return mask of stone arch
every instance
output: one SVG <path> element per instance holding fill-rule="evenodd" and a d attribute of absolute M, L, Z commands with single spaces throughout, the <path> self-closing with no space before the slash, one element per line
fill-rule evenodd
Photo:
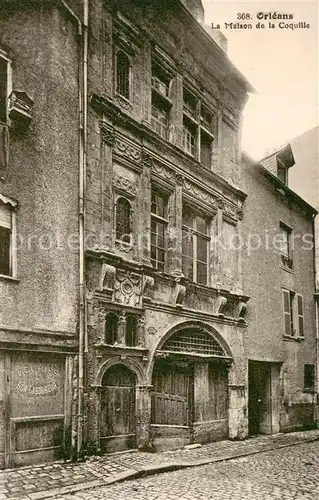
<path fill-rule="evenodd" d="M 100 387 L 102 386 L 102 380 L 105 373 L 108 369 L 115 365 L 122 365 L 129 369 L 135 374 L 136 378 L 137 385 L 145 385 L 145 377 L 143 369 L 138 362 L 132 359 L 127 359 L 129 358 L 122 359 L 118 356 L 113 356 L 113 357 L 105 361 L 99 368 L 96 375 L 95 382 L 95 386 Z"/>
<path fill-rule="evenodd" d="M 151 379 L 153 371 L 155 360 L 155 353 L 160 350 L 167 341 L 174 335 L 184 330 L 191 329 L 198 330 L 205 333 L 221 346 L 224 352 L 224 358 L 228 359 L 233 362 L 233 357 L 232 352 L 229 346 L 220 333 L 212 326 L 206 323 L 199 321 L 184 321 L 179 323 L 168 330 L 161 338 L 155 347 L 152 353 L 151 360 L 147 374 L 149 379 Z"/>

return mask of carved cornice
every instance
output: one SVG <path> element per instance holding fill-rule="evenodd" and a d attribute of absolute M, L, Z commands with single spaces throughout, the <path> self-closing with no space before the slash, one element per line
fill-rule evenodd
<path fill-rule="evenodd" d="M 196 199 L 205 203 L 216 210 L 218 207 L 218 200 L 217 196 L 215 196 L 207 191 L 204 190 L 189 180 L 185 178 L 183 180 L 183 190 L 196 198 Z"/>

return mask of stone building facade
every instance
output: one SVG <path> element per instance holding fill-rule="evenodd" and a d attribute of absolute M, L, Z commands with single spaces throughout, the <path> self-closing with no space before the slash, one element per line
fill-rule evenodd
<path fill-rule="evenodd" d="M 224 438 L 241 438 L 247 434 L 246 398 L 246 365 L 243 347 L 246 328 L 245 313 L 248 297 L 243 294 L 241 252 L 224 252 L 226 243 L 241 232 L 245 194 L 239 187 L 241 179 L 240 146 L 241 114 L 251 87 L 188 9 L 182 3 L 142 2 L 120 2 L 105 4 L 97 1 L 91 3 L 91 57 L 89 62 L 88 77 L 91 100 L 88 117 L 88 167 L 86 228 L 89 244 L 86 254 L 88 348 L 86 440 L 94 450 L 113 451 L 133 447 L 159 450 L 195 442 L 206 442 Z"/>
<path fill-rule="evenodd" d="M 262 165 L 256 165 L 244 154 L 243 161 L 243 177 L 245 188 L 249 194 L 246 200 L 243 232 L 246 246 L 243 258 L 244 282 L 244 290 L 250 297 L 247 313 L 248 329 L 244 344 L 245 354 L 248 361 L 248 420 L 250 433 L 267 433 L 286 432 L 314 427 L 317 419 L 316 409 L 317 403 L 316 376 L 317 345 L 315 300 L 314 243 L 314 221 L 316 210 L 289 188 L 275 175 Z M 289 147 L 285 156 L 287 160 L 290 153 Z"/>

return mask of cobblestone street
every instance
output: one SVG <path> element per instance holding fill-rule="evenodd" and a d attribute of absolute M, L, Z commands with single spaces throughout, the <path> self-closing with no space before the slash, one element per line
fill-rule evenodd
<path fill-rule="evenodd" d="M 116 500 L 124 498 L 131 500 L 172 500 L 176 499 L 187 500 L 203 499 L 232 500 L 279 499 L 283 500 L 300 499 L 319 499 L 319 442 L 301 444 L 290 448 L 284 448 L 223 462 L 161 474 L 149 477 L 97 488 L 72 495 L 57 496 L 54 500 Z"/>
<path fill-rule="evenodd" d="M 276 484 L 287 479 L 289 493 L 298 491 L 298 495 L 287 498 L 319 498 L 318 489 L 314 490 L 312 474 L 317 473 L 319 446 L 319 430 L 253 437 L 242 441 L 232 441 L 228 440 L 212 443 L 202 446 L 196 445 L 173 451 L 152 454 L 133 450 L 121 453 L 88 458 L 85 462 L 75 464 L 58 462 L 0 471 L 0 500 L 39 500 L 50 498 L 77 500 L 81 498 L 88 500 L 93 499 L 113 498 L 127 496 L 129 500 L 136 498 L 164 499 L 183 498 L 228 498 L 228 490 L 233 498 L 258 498 L 255 492 L 260 490 L 264 495 L 268 484 Z M 278 496 L 263 496 L 259 498 L 286 498 L 283 490 Z M 317 491 L 316 496 L 299 496 L 310 492 Z M 246 492 L 244 496 L 238 496 L 242 491 Z M 247 496 L 251 489 L 252 497 Z M 209 496 L 213 490 L 215 496 Z M 273 463 L 278 466 L 273 469 Z"/>

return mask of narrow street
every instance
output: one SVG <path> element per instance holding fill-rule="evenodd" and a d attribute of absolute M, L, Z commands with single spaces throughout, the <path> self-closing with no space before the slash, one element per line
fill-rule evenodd
<path fill-rule="evenodd" d="M 116 500 L 120 499 L 135 500 L 172 500 L 176 499 L 187 500 L 251 500 L 260 499 L 265 500 L 276 499 L 280 500 L 303 499 L 319 499 L 319 442 L 313 442 L 267 452 L 213 464 L 166 473 L 89 490 L 80 493 L 60 496 L 56 496 L 55 500 Z"/>

